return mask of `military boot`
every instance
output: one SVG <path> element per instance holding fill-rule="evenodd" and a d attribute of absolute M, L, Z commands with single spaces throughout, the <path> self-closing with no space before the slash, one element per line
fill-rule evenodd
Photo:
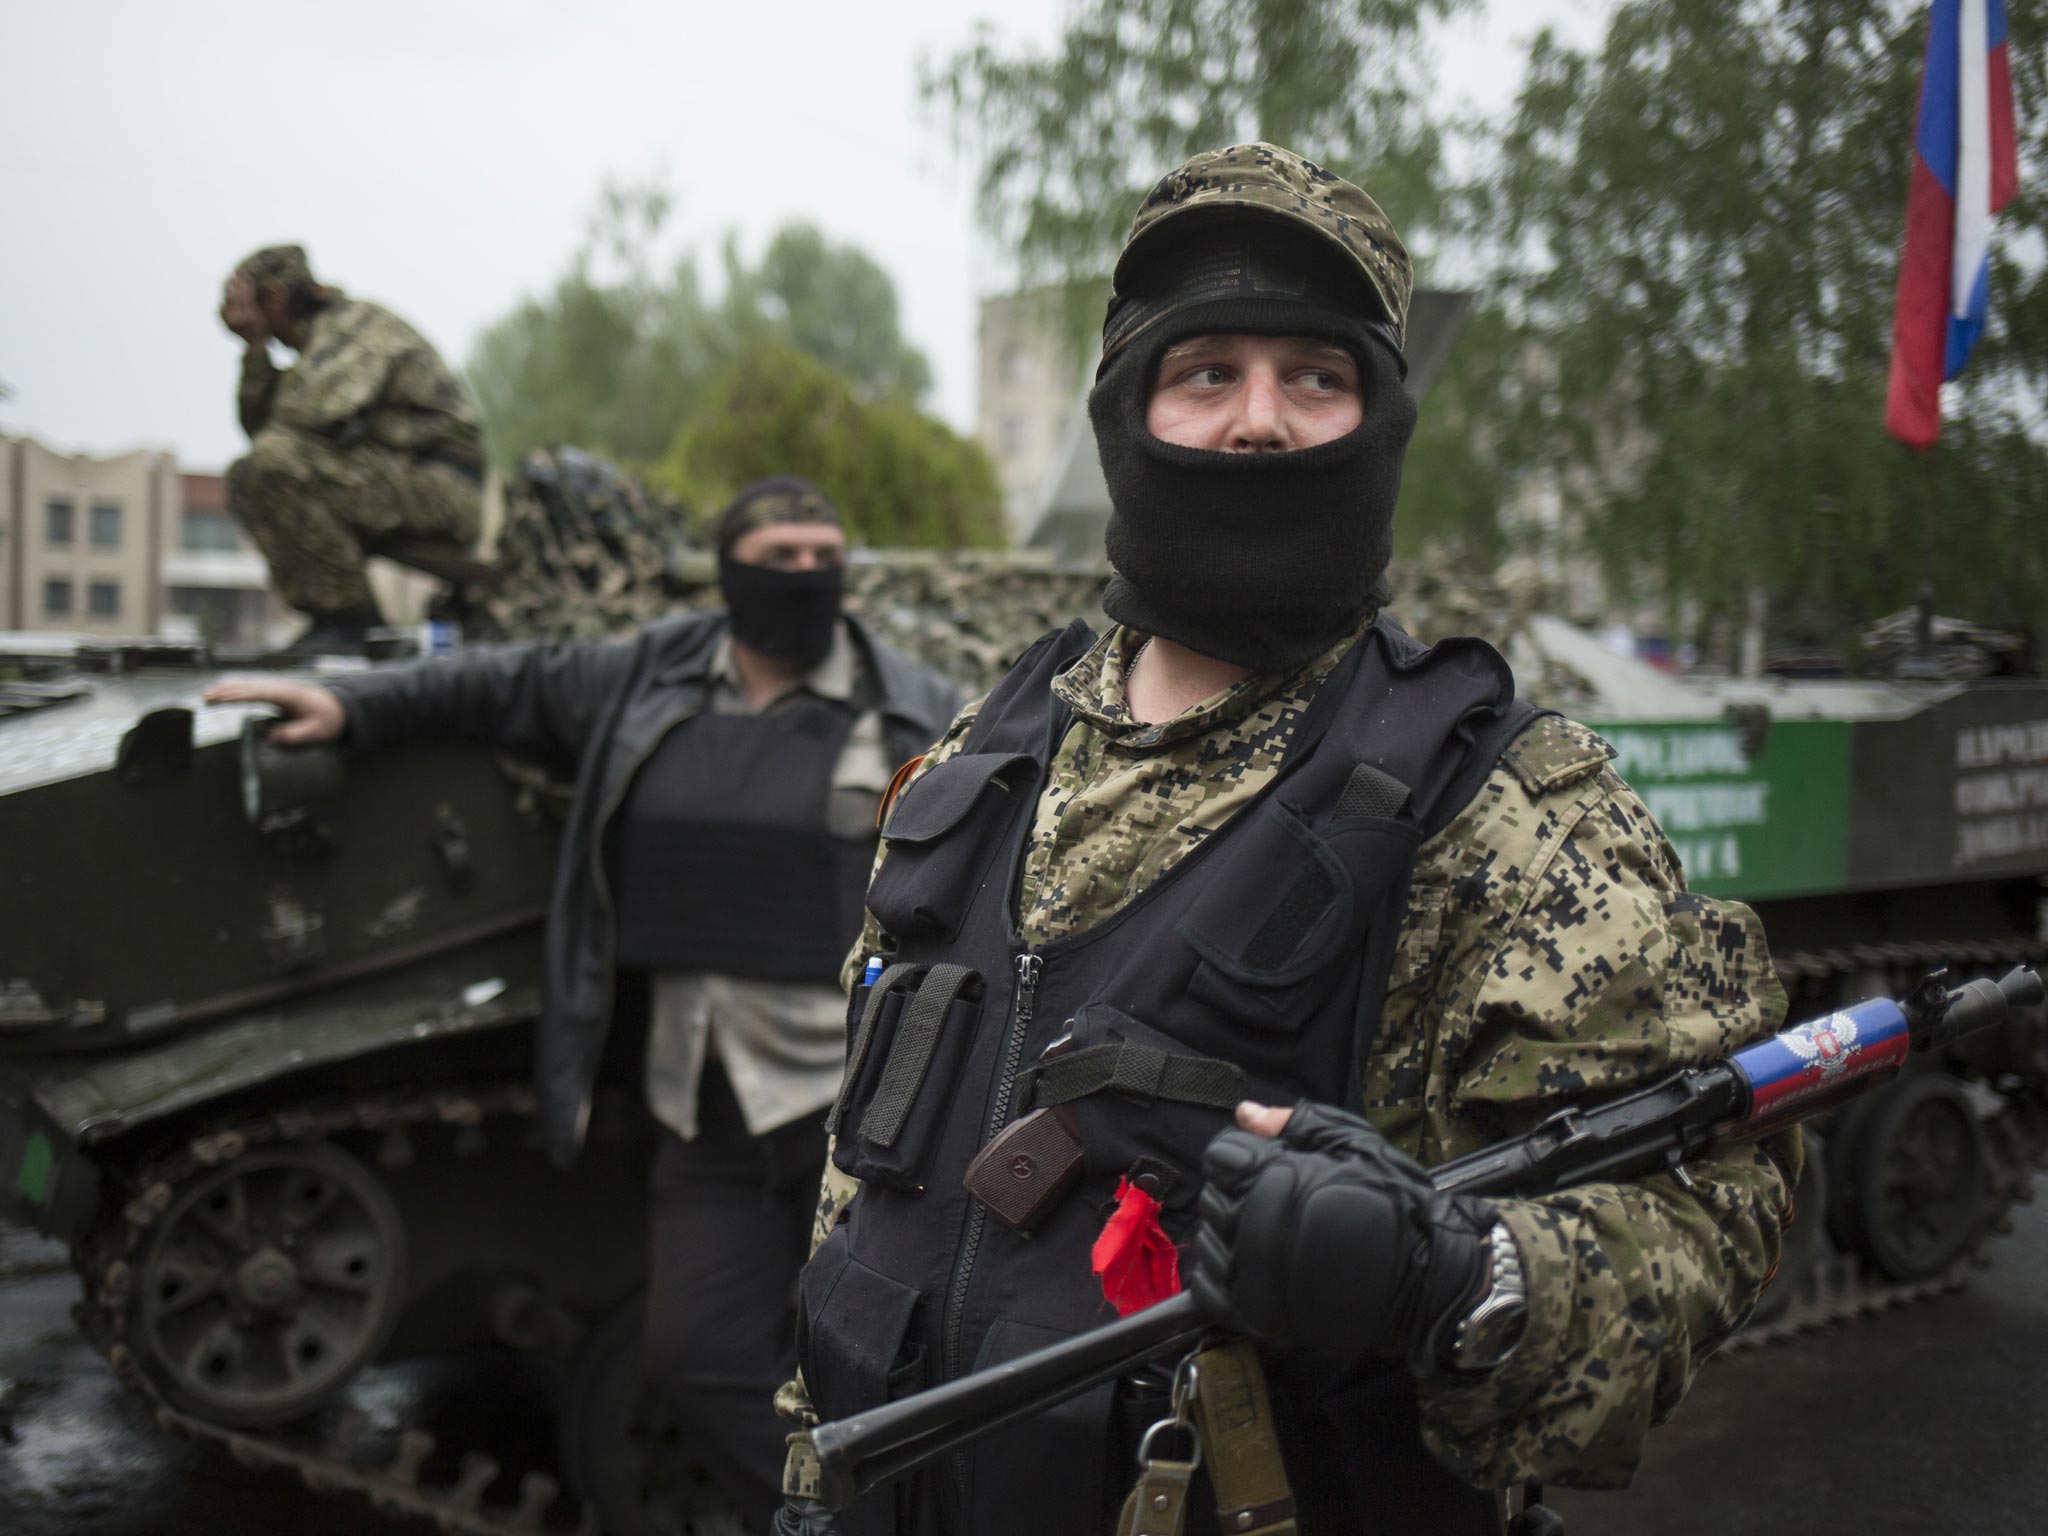
<path fill-rule="evenodd" d="M 363 655 L 369 629 L 383 626 L 384 620 L 378 608 L 373 604 L 344 610 L 310 613 L 308 627 L 275 655 L 281 658 L 309 658 L 322 655 Z"/>

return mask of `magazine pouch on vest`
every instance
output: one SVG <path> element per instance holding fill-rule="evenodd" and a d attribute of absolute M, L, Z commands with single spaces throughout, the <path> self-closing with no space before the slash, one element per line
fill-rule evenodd
<path fill-rule="evenodd" d="M 865 1103 L 872 1097 L 881 1062 L 886 1058 L 887 1044 L 909 996 L 924 976 L 924 967 L 899 962 L 885 968 L 872 984 L 857 985 L 851 994 L 848 1017 L 848 1054 L 838 1098 L 827 1116 L 826 1131 L 835 1136 L 841 1134 L 849 1102 Z M 875 1049 L 878 1036 L 885 1042 L 879 1052 Z"/>
<path fill-rule="evenodd" d="M 886 971 L 871 993 L 882 1002 L 855 1037 L 843 1090 L 851 1114 L 834 1106 L 834 1163 L 856 1179 L 914 1193 L 922 1192 L 930 1143 L 942 1116 L 923 1100 L 944 1093 L 957 1079 L 978 1019 L 982 989 L 980 976 L 959 965 L 940 962 L 919 975 L 914 991 L 902 986 L 883 987 Z"/>

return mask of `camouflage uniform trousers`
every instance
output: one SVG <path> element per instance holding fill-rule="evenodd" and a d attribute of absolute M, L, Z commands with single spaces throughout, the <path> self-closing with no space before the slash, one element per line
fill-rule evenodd
<path fill-rule="evenodd" d="M 469 547 L 481 530 L 481 484 L 453 466 L 423 462 L 370 442 L 344 448 L 326 439 L 272 424 L 255 434 L 248 454 L 231 465 L 226 474 L 227 508 L 263 552 L 277 590 L 294 608 L 313 613 L 335 613 L 371 607 L 375 601 L 364 570 L 364 558 L 384 543 L 417 538 Z"/>

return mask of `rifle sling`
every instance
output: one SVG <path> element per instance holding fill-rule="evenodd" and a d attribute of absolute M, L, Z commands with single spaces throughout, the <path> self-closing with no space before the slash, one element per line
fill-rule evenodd
<path fill-rule="evenodd" d="M 1244 1338 L 1204 1350 L 1196 1359 L 1197 1385 L 1192 1404 L 1206 1462 L 1217 1501 L 1220 1530 L 1233 1536 L 1296 1536 L 1295 1505 L 1281 1453 L 1266 1382 L 1254 1345 Z"/>

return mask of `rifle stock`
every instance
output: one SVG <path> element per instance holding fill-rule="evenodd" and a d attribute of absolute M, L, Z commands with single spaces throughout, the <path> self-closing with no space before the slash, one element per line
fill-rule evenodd
<path fill-rule="evenodd" d="M 1493 1197 L 1534 1197 L 1577 1184 L 1635 1179 L 1667 1169 L 1684 1182 L 1684 1161 L 1718 1143 L 1764 1135 L 1891 1080 L 1909 1051 L 1936 1048 L 2044 1000 L 2042 981 L 2024 966 L 1995 982 L 1977 979 L 1951 991 L 1937 971 L 1904 1000 L 1871 999 L 1785 1031 L 1719 1062 L 1680 1071 L 1655 1084 L 1594 1107 L 1563 1109 L 1523 1135 L 1430 1169 L 1438 1188 Z M 1162 1356 L 1184 1352 L 1215 1328 L 1190 1295 L 1185 1292 L 1101 1328 L 860 1414 L 814 1427 L 809 1435 L 820 1466 L 820 1501 L 833 1510 L 955 1448 Z"/>

